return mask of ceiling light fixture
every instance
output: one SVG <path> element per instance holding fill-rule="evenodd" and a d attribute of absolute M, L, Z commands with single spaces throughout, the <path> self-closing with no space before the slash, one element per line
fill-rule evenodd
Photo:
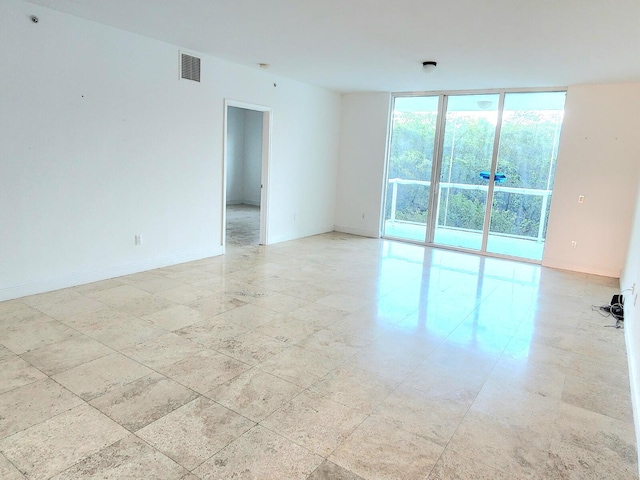
<path fill-rule="evenodd" d="M 259 68 L 266 70 L 268 70 L 270 66 L 269 64 L 265 63 L 260 63 L 258 64 Z"/>
<path fill-rule="evenodd" d="M 437 63 L 436 61 L 423 61 L 422 64 L 423 71 L 427 73 L 432 71 L 436 69 Z"/>

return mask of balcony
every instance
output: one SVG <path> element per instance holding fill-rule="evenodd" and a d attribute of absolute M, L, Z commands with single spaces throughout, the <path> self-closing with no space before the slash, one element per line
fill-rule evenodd
<path fill-rule="evenodd" d="M 534 189 L 502 186 L 497 184 L 493 187 L 495 194 L 506 193 L 540 198 L 541 204 L 537 235 L 515 235 L 490 229 L 488 238 L 487 251 L 502 255 L 537 260 L 541 260 L 544 248 L 545 238 L 545 229 L 551 190 Z M 384 230 L 384 236 L 424 242 L 426 234 L 426 223 L 397 219 L 398 189 L 404 185 L 421 185 L 426 189 L 431 187 L 431 181 L 408 180 L 396 178 L 388 180 L 391 191 L 390 211 L 385 219 Z M 434 243 L 442 245 L 451 246 L 474 250 L 480 250 L 482 242 L 482 230 L 455 226 L 448 224 L 449 212 L 449 202 L 439 202 L 445 210 L 442 214 L 438 209 L 435 218 L 439 219 L 434 232 Z M 440 182 L 440 194 L 446 198 L 445 192 L 450 189 L 485 192 L 485 198 L 488 193 L 488 185 L 482 185 Z"/>

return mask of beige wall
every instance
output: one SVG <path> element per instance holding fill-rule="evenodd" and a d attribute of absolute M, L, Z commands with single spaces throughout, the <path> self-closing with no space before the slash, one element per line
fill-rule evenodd
<path fill-rule="evenodd" d="M 565 269 L 614 277 L 619 277 L 625 261 L 635 207 L 640 167 L 640 83 L 630 84 L 590 85 L 572 86 L 568 91 L 552 202 L 543 265 Z M 585 195 L 584 204 L 578 203 L 578 195 Z M 576 249 L 571 247 L 571 241 L 577 241 Z"/>
<path fill-rule="evenodd" d="M 381 199 L 383 192 L 390 98 L 389 93 L 369 93 L 367 94 L 346 94 L 342 96 L 342 105 L 339 158 L 337 182 L 337 196 L 335 222 L 336 230 L 365 236 L 380 237 Z"/>

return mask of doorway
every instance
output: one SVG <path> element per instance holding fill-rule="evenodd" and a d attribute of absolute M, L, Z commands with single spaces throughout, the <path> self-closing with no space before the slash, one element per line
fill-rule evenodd
<path fill-rule="evenodd" d="M 386 237 L 538 262 L 542 260 L 558 145 L 564 111 L 565 91 L 502 91 L 501 92 L 400 96 L 394 98 L 391 138 L 388 160 L 383 232 Z"/>
<path fill-rule="evenodd" d="M 225 105 L 224 180 L 222 246 L 240 247 L 263 244 L 267 244 L 267 194 L 271 113 L 270 108 L 226 100 Z"/>

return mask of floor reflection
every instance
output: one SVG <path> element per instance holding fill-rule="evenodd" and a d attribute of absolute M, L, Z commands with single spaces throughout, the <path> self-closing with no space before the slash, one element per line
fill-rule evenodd
<path fill-rule="evenodd" d="M 431 248 L 385 240 L 379 262 L 379 286 L 394 284 L 398 288 L 392 293 L 379 296 L 378 305 L 379 318 L 384 321 L 386 312 L 401 308 L 409 314 L 400 322 L 391 321 L 388 325 L 422 336 L 431 337 L 490 352 L 501 352 L 524 321 L 532 319 L 532 305 L 538 294 L 541 266 Z"/>

